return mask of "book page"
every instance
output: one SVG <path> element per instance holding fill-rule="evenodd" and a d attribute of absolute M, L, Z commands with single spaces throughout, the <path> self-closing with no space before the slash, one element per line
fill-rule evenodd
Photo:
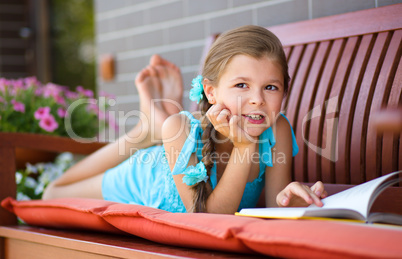
<path fill-rule="evenodd" d="M 279 208 L 259 208 L 243 209 L 238 213 L 235 214 L 241 216 L 246 216 L 268 218 L 295 219 L 306 218 L 347 218 L 365 221 L 365 219 L 357 212 L 352 210 L 340 209 L 324 209 L 317 207 L 316 208 L 310 207 L 283 207 Z"/>
<path fill-rule="evenodd" d="M 301 218 L 304 214 L 309 208 L 298 208 L 300 207 L 292 208 L 285 207 L 283 208 L 259 208 L 243 209 L 239 212 L 241 213 L 236 213 L 236 215 L 245 215 L 259 217 L 280 218 Z M 311 208 L 311 210 L 316 210 L 313 208 Z"/>
<path fill-rule="evenodd" d="M 372 213 L 369 215 L 368 222 L 371 223 L 382 223 L 398 225 L 402 225 L 402 215 L 395 214 L 389 213 Z"/>
<path fill-rule="evenodd" d="M 330 196 L 322 200 L 324 206 L 321 208 L 338 208 L 355 210 L 361 214 L 366 218 L 368 214 L 368 210 L 370 203 L 371 196 L 380 185 L 389 178 L 400 173 L 401 172 L 395 172 L 372 180 L 341 192 Z M 308 207 L 316 207 L 318 206 L 312 205 Z"/>

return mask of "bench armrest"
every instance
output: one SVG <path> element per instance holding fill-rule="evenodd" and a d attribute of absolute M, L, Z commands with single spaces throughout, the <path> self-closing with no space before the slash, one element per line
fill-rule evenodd
<path fill-rule="evenodd" d="M 0 133 L 0 201 L 9 196 L 15 198 L 16 194 L 16 184 L 15 180 L 16 164 L 15 148 L 22 148 L 58 152 L 70 152 L 78 154 L 89 154 L 106 145 L 108 143 L 93 142 L 95 143 L 81 143 L 69 138 L 36 134 L 22 133 Z M 0 208 L 0 225 L 8 225 L 17 223 L 16 217 L 2 208 Z"/>

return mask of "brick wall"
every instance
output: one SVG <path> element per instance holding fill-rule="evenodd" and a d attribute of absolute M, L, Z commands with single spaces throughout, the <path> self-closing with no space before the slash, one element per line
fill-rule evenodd
<path fill-rule="evenodd" d="M 102 90 L 115 94 L 117 103 L 113 107 L 113 111 L 122 111 L 126 113 L 131 110 L 137 110 L 139 105 L 134 80 L 139 70 L 147 65 L 151 55 L 157 53 L 178 65 L 182 70 L 185 87 L 184 102 L 186 110 L 189 106 L 188 95 L 191 79 L 197 75 L 205 39 L 213 33 L 219 33 L 242 25 L 251 24 L 259 25 L 264 27 L 354 11 L 378 7 L 402 2 L 401 0 L 249 0 L 108 0 L 95 0 L 96 24 L 96 40 L 98 57 L 103 54 L 109 53 L 114 55 L 116 63 L 116 76 L 112 81 L 104 82 L 98 72 L 97 83 L 98 90 Z M 137 118 L 133 117 L 128 120 L 120 120 L 120 134 L 134 125 Z"/>
<path fill-rule="evenodd" d="M 35 1 L 17 0 L 0 0 L 0 77 L 11 78 L 16 78 L 30 76 L 36 76 L 41 82 L 47 82 L 51 80 L 49 53 L 50 53 L 48 28 L 48 0 Z"/>
<path fill-rule="evenodd" d="M 25 1 L 19 0 L 11 1 L 13 0 L 2 0 L 0 3 L 0 77 L 13 78 L 24 77 L 29 75 L 29 69 L 26 54 L 27 49 L 30 43 L 28 39 L 25 39 L 20 36 L 20 29 L 28 26 L 27 11 L 26 13 L 27 5 Z"/>

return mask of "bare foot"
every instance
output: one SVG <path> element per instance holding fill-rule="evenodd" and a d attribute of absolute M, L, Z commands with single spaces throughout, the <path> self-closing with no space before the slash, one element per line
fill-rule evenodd
<path fill-rule="evenodd" d="M 163 123 L 170 114 L 167 113 L 163 105 L 163 102 L 157 100 L 162 98 L 162 85 L 157 72 L 155 68 L 150 65 L 139 72 L 135 80 L 135 83 L 139 94 L 140 100 L 140 109 L 142 117 L 141 121 L 147 124 L 144 129 L 152 134 L 152 139 L 157 141 L 161 140 L 161 131 Z"/>
<path fill-rule="evenodd" d="M 181 73 L 179 68 L 174 64 L 170 62 L 156 54 L 151 57 L 150 64 L 151 66 L 155 67 L 161 82 L 162 86 L 162 97 L 164 100 L 162 103 L 166 111 L 170 115 L 175 114 L 179 112 L 183 109 L 182 101 L 183 93 L 183 83 Z"/>

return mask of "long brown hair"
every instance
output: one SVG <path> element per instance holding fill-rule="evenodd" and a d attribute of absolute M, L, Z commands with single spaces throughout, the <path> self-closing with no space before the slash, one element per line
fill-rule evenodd
<path fill-rule="evenodd" d="M 266 56 L 280 65 L 284 78 L 284 92 L 287 93 L 290 78 L 288 72 L 288 67 L 282 45 L 277 37 L 271 32 L 263 27 L 247 25 L 229 31 L 219 36 L 212 46 L 204 62 L 203 67 L 202 76 L 210 81 L 216 87 L 223 72 L 233 57 L 240 54 L 250 56 L 258 59 Z M 216 133 L 212 123 L 206 118 L 205 114 L 211 106 L 208 102 L 205 92 L 199 106 L 202 116 L 203 131 L 202 140 L 204 144 L 202 151 L 202 160 L 207 170 L 207 175 L 210 176 L 213 165 L 215 161 L 213 160 L 215 149 L 214 137 Z M 206 202 L 210 193 L 206 183 L 202 181 L 193 187 L 195 191 L 193 212 L 206 212 Z"/>

